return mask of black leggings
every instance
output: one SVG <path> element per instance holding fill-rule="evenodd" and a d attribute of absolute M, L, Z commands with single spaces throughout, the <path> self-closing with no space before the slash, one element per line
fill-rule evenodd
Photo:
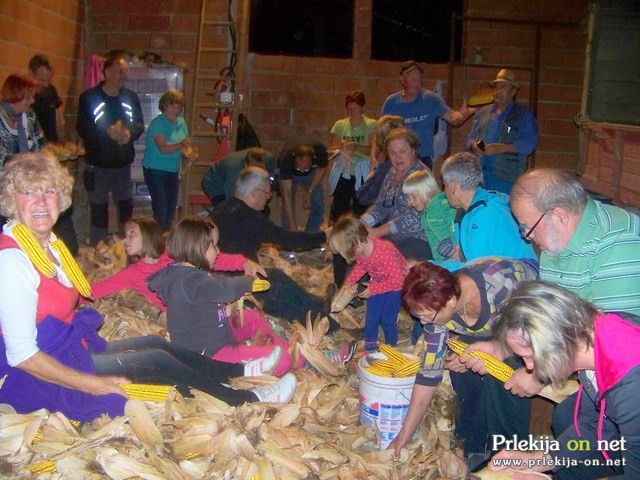
<path fill-rule="evenodd" d="M 223 385 L 222 382 L 227 382 L 230 378 L 244 375 L 244 366 L 240 364 L 232 364 L 218 361 L 172 344 L 155 335 L 139 337 L 110 342 L 104 352 L 91 355 L 97 374 L 123 376 L 136 383 L 176 385 L 182 392 L 188 391 L 188 387 L 192 387 L 216 397 L 232 406 L 239 405 L 246 402 L 253 402 L 258 400 L 254 393 L 243 390 L 234 390 Z"/>

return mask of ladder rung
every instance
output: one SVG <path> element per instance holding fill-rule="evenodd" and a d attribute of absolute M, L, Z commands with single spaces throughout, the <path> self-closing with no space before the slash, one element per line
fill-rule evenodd
<path fill-rule="evenodd" d="M 228 80 L 232 81 L 236 79 L 236 77 L 234 76 L 225 76 L 217 74 L 200 74 L 197 79 L 200 81 L 200 80 L 204 81 L 209 80 Z"/>
<path fill-rule="evenodd" d="M 225 104 L 219 103 L 212 102 L 208 103 L 196 103 L 193 108 L 200 109 L 218 109 L 227 108 L 231 109 L 232 106 L 233 108 L 233 104 Z"/>
<path fill-rule="evenodd" d="M 201 137 L 220 138 L 231 137 L 231 133 L 226 133 L 206 132 L 192 131 L 192 137 Z"/>
<path fill-rule="evenodd" d="M 219 47 L 204 47 L 200 48 L 200 53 L 237 53 L 237 50 Z"/>
<path fill-rule="evenodd" d="M 230 26 L 235 25 L 235 22 L 229 21 L 206 20 L 202 22 L 203 25 L 208 26 Z"/>

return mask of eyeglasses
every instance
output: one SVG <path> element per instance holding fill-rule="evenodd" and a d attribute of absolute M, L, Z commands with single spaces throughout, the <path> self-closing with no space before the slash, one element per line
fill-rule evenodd
<path fill-rule="evenodd" d="M 554 209 L 552 208 L 543 212 L 541 216 L 539 218 L 528 231 L 526 231 L 526 227 L 523 225 L 519 225 L 520 234 L 526 239 L 528 240 L 534 231 L 538 226 L 545 216 L 548 213 Z"/>
<path fill-rule="evenodd" d="M 425 315 L 419 315 L 418 313 L 411 311 L 410 314 L 412 316 L 420 321 L 422 318 L 426 318 Z M 435 320 L 440 312 L 441 309 L 439 309 L 433 316 L 430 320 L 427 320 L 427 323 L 435 323 Z"/>
<path fill-rule="evenodd" d="M 256 189 L 256 190 L 261 192 L 268 196 L 267 197 L 267 198 L 271 198 L 272 197 L 272 193 L 273 192 L 264 190 L 257 188 Z"/>

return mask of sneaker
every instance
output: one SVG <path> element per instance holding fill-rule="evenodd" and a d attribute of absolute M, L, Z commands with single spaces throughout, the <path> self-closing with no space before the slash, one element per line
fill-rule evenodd
<path fill-rule="evenodd" d="M 353 357 L 355 353 L 357 346 L 357 341 L 354 340 L 350 342 L 346 342 L 339 347 L 330 351 L 324 352 L 325 357 L 326 357 L 334 363 L 339 364 L 346 365 Z"/>
<path fill-rule="evenodd" d="M 270 375 L 275 369 L 279 363 L 282 352 L 281 346 L 275 346 L 269 355 L 255 360 L 247 361 L 244 366 L 244 376 L 253 376 Z"/>
<path fill-rule="evenodd" d="M 294 395 L 297 385 L 297 377 L 292 373 L 286 373 L 276 384 L 260 386 L 252 390 L 260 402 L 275 403 L 288 403 Z"/>

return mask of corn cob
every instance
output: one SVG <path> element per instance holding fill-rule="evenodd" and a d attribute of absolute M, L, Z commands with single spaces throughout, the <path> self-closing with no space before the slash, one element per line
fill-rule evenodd
<path fill-rule="evenodd" d="M 155 402 L 161 402 L 167 399 L 169 392 L 172 387 L 167 385 L 157 385 L 137 384 L 134 383 L 130 384 L 121 384 L 120 386 L 131 399 Z"/>
<path fill-rule="evenodd" d="M 57 273 L 53 264 L 33 235 L 31 231 L 23 224 L 17 224 L 13 226 L 12 231 L 16 241 L 27 255 L 37 269 L 44 275 L 49 278 L 54 278 Z M 90 286 L 75 260 L 67 248 L 61 240 L 57 239 L 51 243 L 51 247 L 59 254 L 63 271 L 83 297 L 89 298 L 92 294 Z"/>
<path fill-rule="evenodd" d="M 257 278 L 253 281 L 252 288 L 252 292 L 260 292 L 268 290 L 270 288 L 270 284 L 269 281 Z"/>
<path fill-rule="evenodd" d="M 64 272 L 83 297 L 88 298 L 92 296 L 92 291 L 89 283 L 70 252 L 64 243 L 60 239 L 56 239 L 52 244 L 52 246 L 59 254 L 61 258 L 61 265 Z"/>
<path fill-rule="evenodd" d="M 476 350 L 470 354 L 464 352 L 469 345 L 456 339 L 448 339 L 447 344 L 452 351 L 461 356 L 468 358 L 474 356 L 483 360 L 488 373 L 500 381 L 505 382 L 513 375 L 514 371 L 511 367 L 488 354 L 484 352 Z"/>
<path fill-rule="evenodd" d="M 42 431 L 42 425 L 38 430 L 33 437 L 32 442 L 32 443 L 36 443 L 41 441 L 43 440 Z M 82 423 L 76 420 L 69 420 L 70 423 L 78 432 Z"/>
<path fill-rule="evenodd" d="M 56 464 L 52 461 L 44 461 L 37 464 L 31 465 L 27 467 L 31 474 L 38 475 L 43 473 L 47 473 L 52 474 L 56 472 Z"/>
<path fill-rule="evenodd" d="M 392 373 L 393 377 L 403 377 L 414 376 L 417 374 L 420 364 L 420 359 L 416 359 L 408 362 L 396 369 Z"/>
<path fill-rule="evenodd" d="M 375 360 L 368 365 L 365 370 L 372 374 L 383 377 L 403 377 L 415 375 L 417 373 L 420 363 L 418 359 L 414 360 L 410 359 L 394 348 L 385 344 L 380 344 L 379 350 L 387 356 L 387 360 Z"/>
<path fill-rule="evenodd" d="M 402 364 L 412 361 L 410 359 L 397 350 L 391 346 L 386 344 L 380 344 L 379 350 L 386 355 L 388 359 L 396 362 Z"/>

